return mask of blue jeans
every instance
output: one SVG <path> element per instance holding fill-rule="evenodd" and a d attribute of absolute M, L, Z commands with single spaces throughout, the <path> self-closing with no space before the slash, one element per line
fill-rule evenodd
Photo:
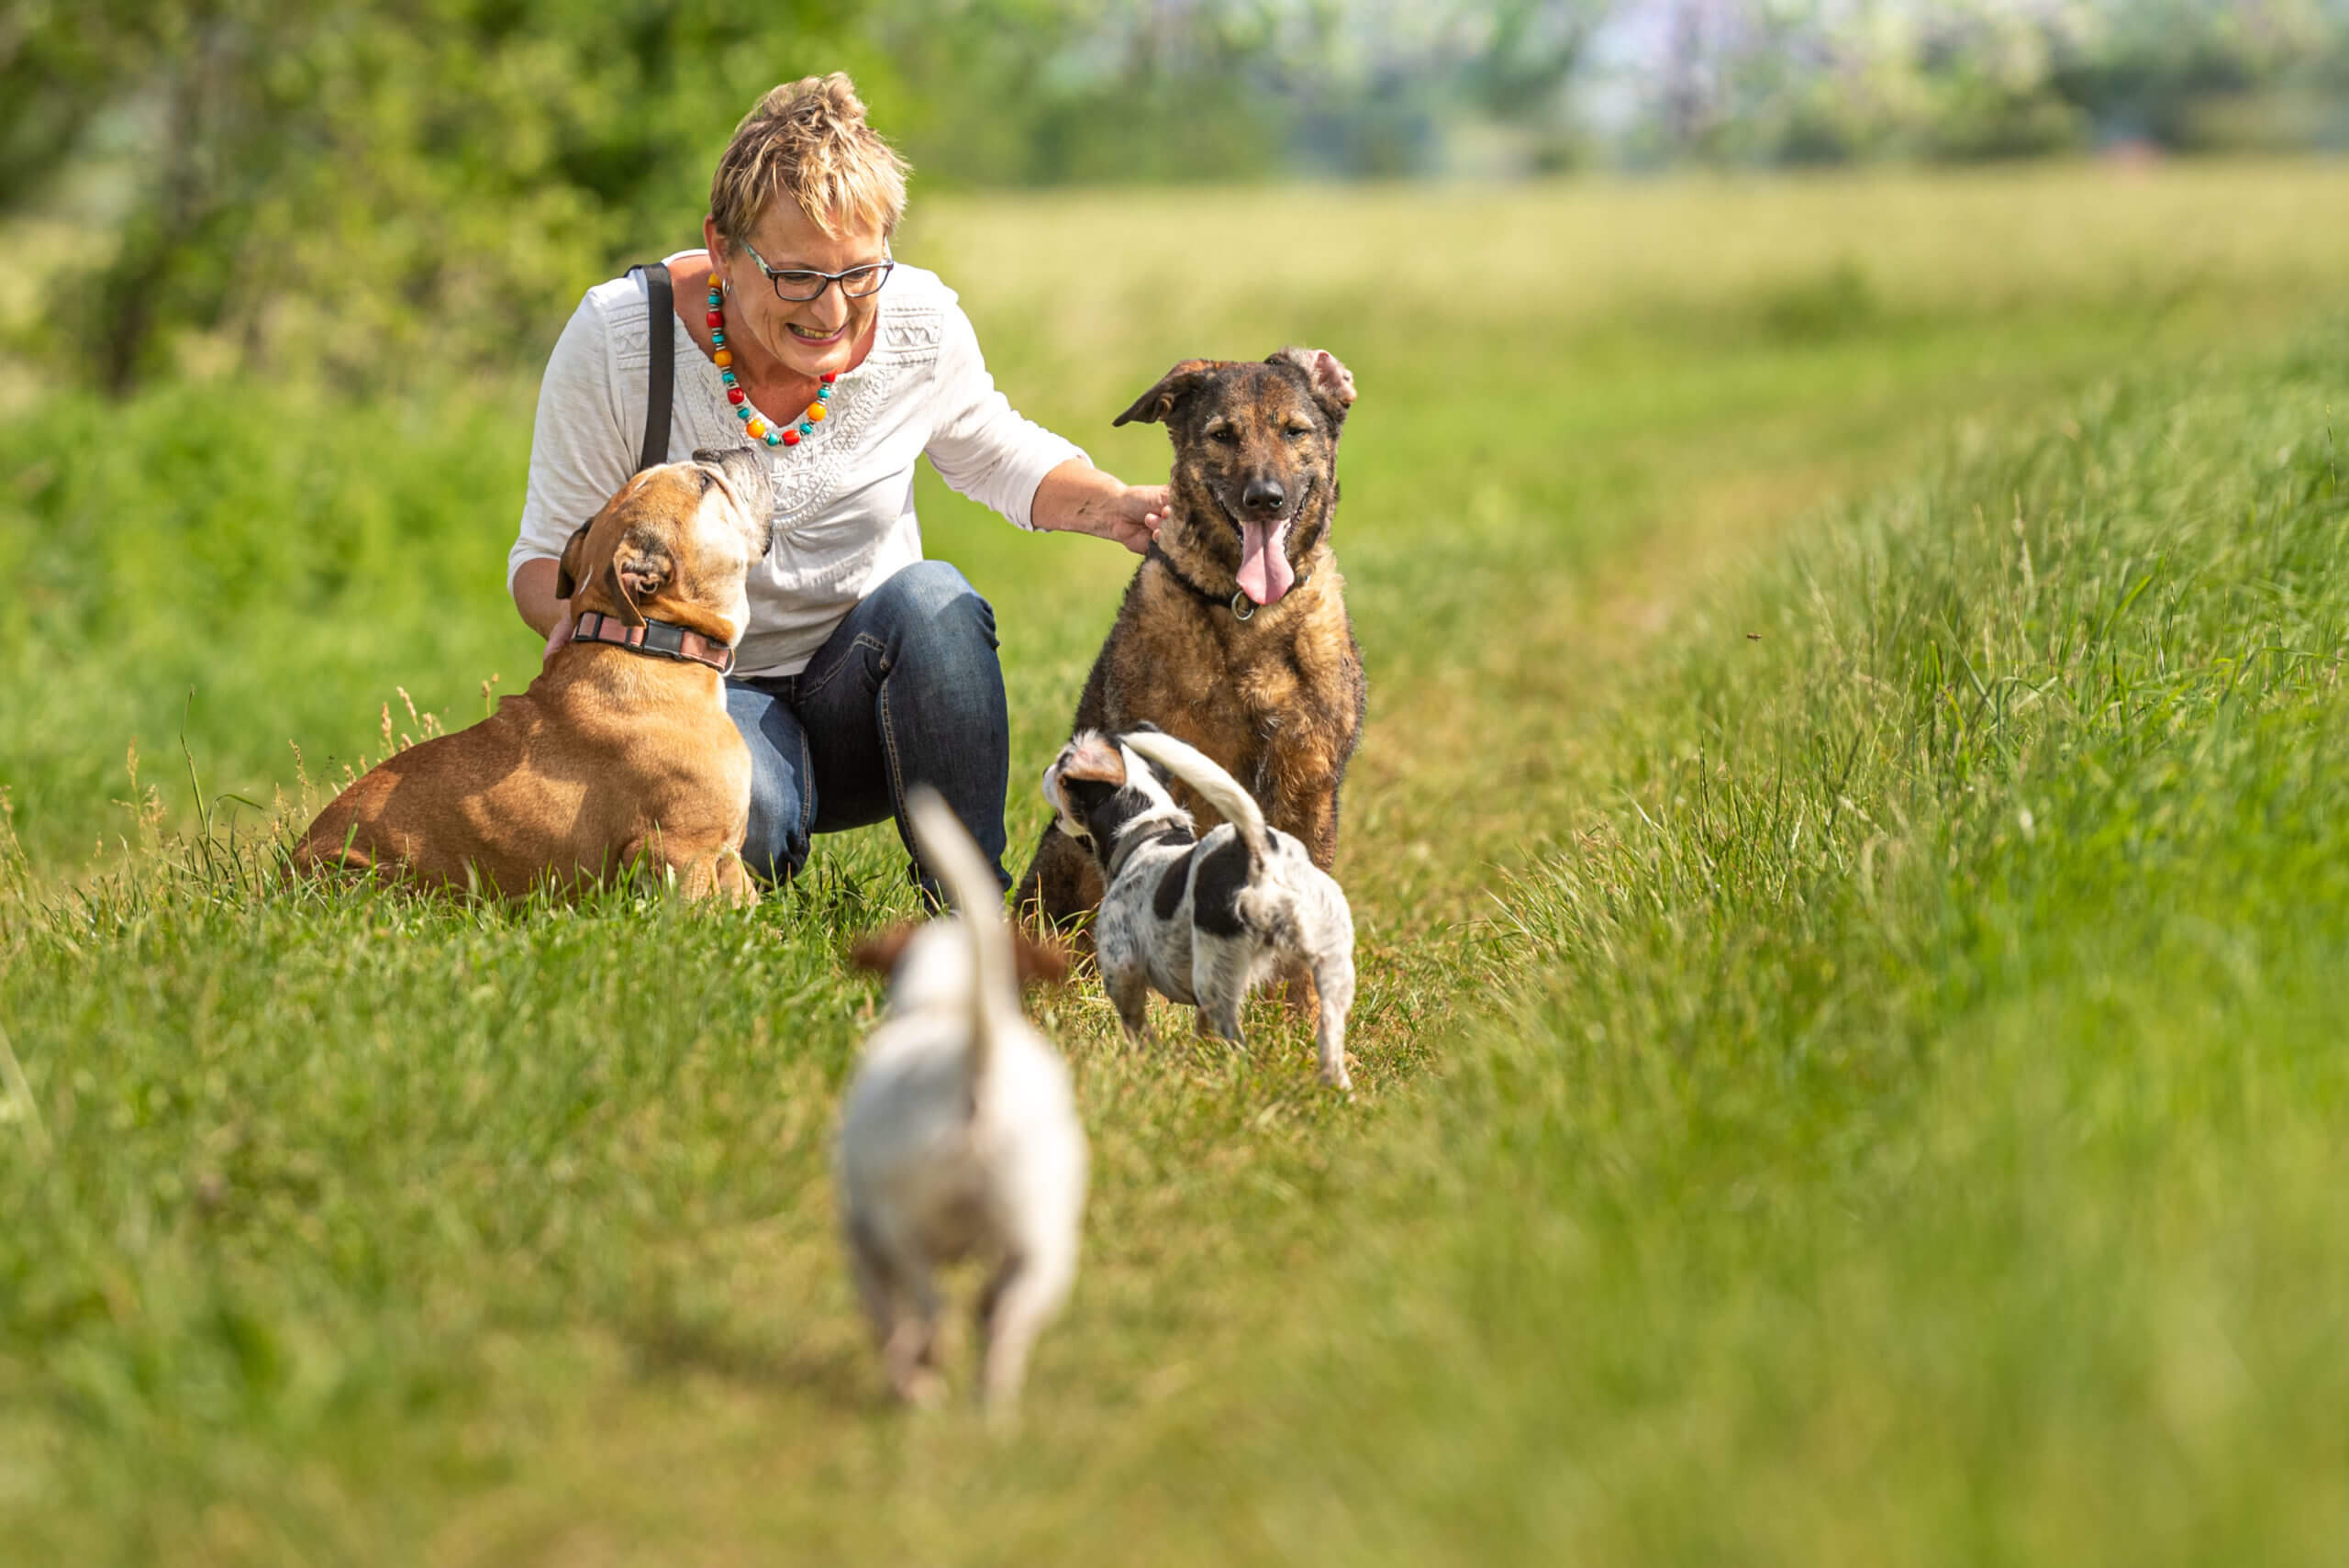
<path fill-rule="evenodd" d="M 1006 886 L 1004 812 L 1009 753 L 1008 712 L 992 609 L 952 565 L 927 560 L 897 572 L 859 603 L 798 674 L 728 680 L 728 708 L 751 751 L 753 784 L 743 857 L 752 875 L 768 884 L 785 883 L 806 864 L 812 835 L 893 819 L 911 853 L 904 798 L 910 784 L 927 783 L 945 798 Z M 939 888 L 916 858 L 912 877 L 935 905 Z"/>

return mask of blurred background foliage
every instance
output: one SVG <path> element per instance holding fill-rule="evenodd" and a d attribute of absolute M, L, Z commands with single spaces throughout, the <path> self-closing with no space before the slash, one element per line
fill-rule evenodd
<path fill-rule="evenodd" d="M 0 16 L 0 213 L 18 253 L 0 297 L 15 390 L 63 381 L 119 394 L 155 375 L 256 372 L 317 385 L 381 390 L 417 366 L 513 370 L 536 360 L 561 309 L 627 259 L 691 242 L 716 150 L 759 91 L 805 72 L 846 68 L 919 171 L 924 187 L 1458 175 L 1518 178 L 1580 167 L 1763 166 L 1884 160 L 1959 161 L 2099 150 L 2133 155 L 2349 145 L 2349 0 L 1077 0 L 720 4 L 714 0 L 11 0 Z"/>

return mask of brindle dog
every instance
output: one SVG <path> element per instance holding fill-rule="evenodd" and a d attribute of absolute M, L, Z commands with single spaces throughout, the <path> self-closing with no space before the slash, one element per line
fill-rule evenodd
<path fill-rule="evenodd" d="M 1121 733 L 1152 724 L 1205 752 L 1250 789 L 1273 826 L 1304 842 L 1315 864 L 1328 871 L 1336 852 L 1340 785 L 1361 728 L 1366 683 L 1329 540 L 1338 491 L 1333 466 L 1341 428 L 1356 392 L 1350 372 L 1328 351 L 1289 347 L 1262 361 L 1182 361 L 1114 421 L 1165 422 L 1174 450 L 1172 512 L 1134 578 L 1078 703 L 1073 729 Z M 1055 824 L 1047 828 L 1015 901 L 1021 914 L 1063 927 L 1097 906 L 1103 888 L 1095 859 Z M 1174 789 L 1204 832 L 1221 818 L 1179 782 Z"/>

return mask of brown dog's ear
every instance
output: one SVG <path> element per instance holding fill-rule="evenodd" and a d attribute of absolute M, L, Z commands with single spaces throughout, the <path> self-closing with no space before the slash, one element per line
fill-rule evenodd
<path fill-rule="evenodd" d="M 1039 941 L 1016 929 L 1013 933 L 1018 980 L 1022 988 L 1031 984 L 1058 984 L 1066 978 L 1069 962 L 1067 950 L 1058 942 Z"/>
<path fill-rule="evenodd" d="M 1179 362 L 1113 421 L 1114 428 L 1131 422 L 1163 422 L 1180 400 L 1230 361 L 1195 359 Z"/>
<path fill-rule="evenodd" d="M 1293 366 L 1303 372 L 1314 398 L 1334 424 L 1341 424 L 1357 394 L 1353 379 L 1347 368 L 1327 350 L 1291 346 L 1268 356 L 1268 364 Z"/>
<path fill-rule="evenodd" d="M 604 573 L 605 582 L 617 606 L 621 619 L 630 626 L 643 626 L 645 618 L 616 562 L 607 562 Z"/>
<path fill-rule="evenodd" d="M 662 551 L 640 549 L 627 549 L 630 565 L 623 567 L 618 551 L 607 569 L 612 591 L 618 603 L 622 618 L 631 625 L 644 625 L 640 600 L 658 595 L 665 584 L 674 562 Z"/>
<path fill-rule="evenodd" d="M 850 960 L 855 966 L 885 975 L 893 972 L 905 949 L 919 927 L 916 922 L 905 922 L 867 935 L 856 942 L 850 951 Z"/>
<path fill-rule="evenodd" d="M 604 514 L 599 513 L 597 517 L 582 524 L 568 539 L 558 563 L 557 597 L 567 602 L 576 597 L 580 590 L 594 581 L 596 575 L 596 565 L 587 559 L 587 544 L 592 528 Z M 613 560 L 602 562 L 604 583 L 617 605 L 622 619 L 631 626 L 644 625 L 644 618 Z"/>
<path fill-rule="evenodd" d="M 557 598 L 567 601 L 573 597 L 583 574 L 583 564 L 578 558 L 595 519 L 591 519 L 578 527 L 569 538 L 559 558 L 557 583 Z"/>

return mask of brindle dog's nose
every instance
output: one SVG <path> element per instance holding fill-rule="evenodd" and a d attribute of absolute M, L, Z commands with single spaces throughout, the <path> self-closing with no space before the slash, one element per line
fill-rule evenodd
<path fill-rule="evenodd" d="M 1259 478 L 1250 480 L 1243 490 L 1242 504 L 1249 511 L 1260 513 L 1275 512 L 1285 504 L 1286 491 L 1276 480 Z"/>

